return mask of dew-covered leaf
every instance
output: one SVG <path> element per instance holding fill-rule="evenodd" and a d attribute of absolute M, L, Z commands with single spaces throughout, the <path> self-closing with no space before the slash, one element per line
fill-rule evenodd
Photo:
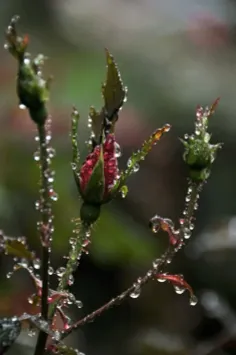
<path fill-rule="evenodd" d="M 114 124 L 118 117 L 118 111 L 122 106 L 125 100 L 126 95 L 126 91 L 123 85 L 121 78 L 120 73 L 112 55 L 111 55 L 106 48 L 107 71 L 107 77 L 105 82 L 102 87 L 102 93 L 104 98 L 106 118 L 113 124 Z"/>
<path fill-rule="evenodd" d="M 153 133 L 143 144 L 140 150 L 136 151 L 132 155 L 129 159 L 127 165 L 127 169 L 121 173 L 121 176 L 113 188 L 114 193 L 118 188 L 122 188 L 125 183 L 127 178 L 131 175 L 139 170 L 139 165 L 141 161 L 143 161 L 152 148 L 160 139 L 163 135 L 165 133 L 169 131 L 171 127 L 169 124 L 165 124 L 163 127 L 156 130 Z"/>
<path fill-rule="evenodd" d="M 33 252 L 29 251 L 28 247 L 27 246 L 23 240 L 11 238 L 2 237 L 2 240 L 0 240 L 1 245 L 5 252 L 5 254 L 14 256 L 14 257 L 27 259 L 31 260 L 35 257 Z"/>
<path fill-rule="evenodd" d="M 13 317 L 11 318 L 6 318 L 0 319 L 0 355 L 4 354 L 15 341 L 19 334 L 20 334 L 21 328 L 21 323 L 17 317 Z"/>

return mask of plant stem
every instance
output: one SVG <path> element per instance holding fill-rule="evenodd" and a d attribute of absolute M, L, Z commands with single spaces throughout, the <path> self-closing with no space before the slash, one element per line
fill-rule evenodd
<path fill-rule="evenodd" d="M 42 271 L 41 275 L 42 281 L 41 311 L 42 318 L 47 321 L 48 319 L 48 304 L 49 276 L 48 272 L 49 262 L 49 248 L 50 240 L 52 235 L 51 222 L 51 205 L 50 194 L 49 190 L 50 188 L 47 177 L 46 172 L 49 171 L 49 161 L 50 161 L 47 149 L 46 132 L 45 125 L 38 125 L 39 140 L 40 152 L 40 159 L 41 167 L 40 165 L 41 179 L 41 191 L 40 189 L 42 203 L 41 210 L 42 223 L 40 229 L 40 234 L 42 245 Z M 46 332 L 40 331 L 37 342 L 35 351 L 35 355 L 42 355 L 46 346 L 47 336 Z"/>
<path fill-rule="evenodd" d="M 69 277 L 74 273 L 78 266 L 78 262 L 80 258 L 83 251 L 83 244 L 86 239 L 87 241 L 90 236 L 90 232 L 91 226 L 87 225 L 82 222 L 79 227 L 79 228 L 76 232 L 76 239 L 75 243 L 72 243 L 70 252 L 69 253 L 68 260 L 65 271 L 62 276 L 58 286 L 58 291 L 62 291 L 66 289 L 68 286 Z M 56 302 L 50 307 L 49 314 L 49 318 L 52 319 L 54 315 L 56 310 L 57 302 Z"/>
<path fill-rule="evenodd" d="M 150 280 L 154 278 L 152 277 L 159 273 L 163 273 L 165 267 L 170 264 L 174 256 L 174 255 L 181 249 L 170 244 L 166 251 L 161 257 L 152 269 L 149 270 L 143 277 L 139 278 L 133 285 L 117 296 L 109 301 L 98 309 L 87 315 L 83 318 L 79 320 L 74 324 L 66 331 L 62 334 L 61 341 L 66 337 L 73 331 L 79 327 L 84 325 L 89 322 L 93 321 L 104 312 L 108 310 L 114 306 L 118 305 L 129 297 L 137 288 L 141 289 L 142 286 L 146 284 Z M 189 195 L 190 200 L 186 206 L 184 224 L 180 226 L 180 231 L 179 240 L 181 244 L 184 239 L 184 233 L 186 228 L 189 228 L 194 212 L 196 203 L 198 199 L 198 194 L 201 188 L 202 184 L 195 184 L 190 181 L 191 188 L 191 192 Z"/>

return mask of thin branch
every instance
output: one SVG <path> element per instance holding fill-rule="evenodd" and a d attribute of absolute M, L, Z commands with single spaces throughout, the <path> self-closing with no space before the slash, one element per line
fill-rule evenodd
<path fill-rule="evenodd" d="M 69 253 L 68 260 L 65 270 L 61 278 L 57 289 L 59 292 L 64 290 L 68 287 L 69 283 L 69 279 L 71 275 L 75 272 L 78 266 L 79 260 L 83 252 L 85 247 L 89 244 L 90 240 L 89 240 L 91 233 L 90 228 L 91 230 L 91 226 L 86 225 L 79 220 L 79 225 L 75 225 L 78 227 L 74 230 L 75 236 L 71 241 L 71 249 Z M 52 319 L 55 313 L 57 305 L 57 301 L 50 307 L 49 314 L 49 318 Z"/>
<path fill-rule="evenodd" d="M 163 273 L 165 267 L 171 263 L 174 256 L 180 249 L 183 244 L 186 237 L 186 233 L 189 233 L 194 213 L 199 196 L 202 184 L 196 184 L 190 181 L 186 200 L 186 204 L 184 212 L 184 218 L 180 227 L 178 246 L 170 244 L 168 248 L 161 258 L 156 261 L 153 266 L 143 277 L 139 277 L 135 283 L 130 287 L 126 290 L 96 310 L 79 320 L 63 333 L 60 340 L 62 340 L 66 337 L 73 331 L 79 327 L 84 325 L 87 323 L 92 321 L 99 316 L 114 306 L 118 305 L 129 297 L 134 297 L 140 293 L 142 286 L 146 284 L 150 280 L 152 280 L 155 275 L 159 273 Z"/>
<path fill-rule="evenodd" d="M 42 280 L 41 312 L 42 317 L 47 321 L 48 319 L 48 306 L 49 276 L 48 272 L 49 262 L 49 247 L 52 235 L 53 230 L 52 225 L 51 202 L 50 193 L 51 186 L 48 180 L 48 175 L 50 163 L 49 148 L 48 150 L 47 137 L 46 139 L 47 134 L 45 125 L 38 125 L 40 156 L 41 187 L 40 192 L 41 193 L 40 200 L 41 208 L 40 206 L 41 215 L 42 219 L 39 227 L 40 236 L 42 244 L 42 272 L 41 276 Z M 41 355 L 44 351 L 47 339 L 47 334 L 41 330 L 38 337 L 36 348 L 35 351 L 35 355 Z"/>

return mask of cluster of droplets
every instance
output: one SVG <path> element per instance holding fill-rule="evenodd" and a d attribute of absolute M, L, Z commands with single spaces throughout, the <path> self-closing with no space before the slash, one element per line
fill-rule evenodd
<path fill-rule="evenodd" d="M 134 156 L 133 156 L 129 158 L 127 162 L 127 169 L 129 172 L 130 173 L 137 173 L 139 171 L 140 167 L 139 163 L 137 162 L 135 162 Z"/>
<path fill-rule="evenodd" d="M 158 233 L 159 230 L 166 231 L 169 237 L 169 241 L 171 245 L 175 245 L 177 247 L 180 245 L 179 240 L 179 230 L 176 230 L 174 226 L 174 224 L 171 220 L 167 218 L 163 218 L 158 215 L 154 215 L 149 222 L 149 226 L 152 232 L 154 233 Z"/>
<path fill-rule="evenodd" d="M 201 185 L 197 187 L 191 183 L 191 181 L 190 180 L 189 184 L 186 197 L 185 200 L 185 208 L 183 212 L 183 216 L 184 217 L 179 220 L 181 230 L 183 234 L 184 239 L 186 239 L 186 240 L 190 238 L 194 229 L 193 217 L 192 216 L 193 212 L 197 210 L 198 208 L 199 193 L 200 193 L 202 187 Z M 195 192 L 193 197 L 193 190 L 197 189 L 196 194 Z M 189 212 L 190 210 L 190 214 L 189 216 Z"/>
<path fill-rule="evenodd" d="M 163 283 L 167 281 L 169 281 L 173 286 L 175 293 L 179 295 L 183 294 L 186 291 L 188 291 L 190 296 L 189 299 L 189 303 L 191 306 L 195 306 L 198 302 L 198 300 L 191 287 L 188 283 L 184 280 L 183 275 L 171 275 L 167 273 L 156 274 L 156 278 L 158 282 Z"/>
<path fill-rule="evenodd" d="M 35 208 L 43 215 L 47 215 L 47 224 L 45 225 L 43 221 L 37 222 L 37 228 L 40 234 L 45 236 L 45 240 L 49 248 L 50 253 L 50 247 L 51 237 L 54 230 L 53 219 L 54 217 L 52 213 L 51 201 L 58 201 L 58 194 L 54 190 L 53 185 L 55 173 L 50 167 L 52 158 L 55 156 L 55 150 L 50 146 L 51 138 L 51 117 L 48 117 L 45 126 L 45 136 L 43 141 L 40 141 L 40 137 L 38 135 L 34 138 L 39 144 L 38 148 L 34 154 L 34 159 L 41 170 L 41 174 L 43 181 L 41 181 L 41 187 L 39 191 L 41 197 L 35 203 Z M 46 166 L 43 160 L 46 156 Z M 46 155 L 43 158 L 41 155 L 42 154 Z"/>
<path fill-rule="evenodd" d="M 142 279 L 140 276 L 135 283 L 134 281 L 133 288 L 132 292 L 128 295 L 132 298 L 135 299 L 139 297 L 141 293 L 141 285 Z"/>

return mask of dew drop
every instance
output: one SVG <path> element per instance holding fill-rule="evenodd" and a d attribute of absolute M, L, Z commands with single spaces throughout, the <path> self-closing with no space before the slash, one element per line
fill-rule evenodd
<path fill-rule="evenodd" d="M 19 108 L 22 110 L 25 110 L 26 108 L 27 107 L 23 104 L 19 104 Z"/>
<path fill-rule="evenodd" d="M 164 277 L 161 277 L 157 278 L 157 280 L 158 282 L 163 283 L 167 281 Z M 164 273 L 163 276 L 165 275 Z"/>
<path fill-rule="evenodd" d="M 198 300 L 196 296 L 194 295 L 193 294 L 190 298 L 190 301 L 189 302 L 191 306 L 195 306 L 198 302 Z"/>
<path fill-rule="evenodd" d="M 185 199 L 185 200 L 187 203 L 190 202 L 191 199 L 189 195 L 187 195 Z"/>
<path fill-rule="evenodd" d="M 35 204 L 35 209 L 38 210 L 40 209 L 41 205 L 40 201 L 36 201 Z"/>
<path fill-rule="evenodd" d="M 48 270 L 48 274 L 51 275 L 53 275 L 54 272 L 53 267 L 49 266 Z"/>
<path fill-rule="evenodd" d="M 39 268 L 40 270 L 41 264 L 41 260 L 38 258 L 37 258 L 33 260 L 33 264 L 34 268 L 38 270 Z"/>
<path fill-rule="evenodd" d="M 157 269 L 160 262 L 160 259 L 157 259 L 153 261 L 153 268 L 156 269 Z"/>
<path fill-rule="evenodd" d="M 183 287 L 179 287 L 181 286 L 174 285 L 174 289 L 177 294 L 183 294 L 184 293 L 186 289 Z"/>
<path fill-rule="evenodd" d="M 56 274 L 58 277 L 62 277 L 65 271 L 65 267 L 61 267 L 57 269 Z"/>
<path fill-rule="evenodd" d="M 117 158 L 121 157 L 122 153 L 121 155 L 121 150 L 120 146 L 116 141 L 115 144 L 115 157 Z"/>
<path fill-rule="evenodd" d="M 133 171 L 134 173 L 138 172 L 140 167 L 138 163 L 136 163 L 133 167 Z"/>
<path fill-rule="evenodd" d="M 83 307 L 83 305 L 82 301 L 78 300 L 76 300 L 75 303 L 76 305 L 79 309 Z"/>
<path fill-rule="evenodd" d="M 49 191 L 50 197 L 51 200 L 56 201 L 58 200 L 58 195 L 54 190 L 50 189 Z"/>
<path fill-rule="evenodd" d="M 185 239 L 189 239 L 191 237 L 191 233 L 189 229 L 187 228 L 185 228 L 184 231 L 184 237 Z"/>
<path fill-rule="evenodd" d="M 14 272 L 9 272 L 6 274 L 6 278 L 9 279 L 12 277 L 13 273 Z"/>
<path fill-rule="evenodd" d="M 73 285 L 74 281 L 74 278 L 72 274 L 70 276 L 69 274 L 68 280 L 68 284 L 69 286 Z"/>
<path fill-rule="evenodd" d="M 130 295 L 131 298 L 135 299 L 139 297 L 141 292 L 141 288 L 139 287 L 140 286 L 136 287 Z"/>
<path fill-rule="evenodd" d="M 55 155 L 55 149 L 51 147 L 48 147 L 47 150 L 48 155 L 50 159 L 54 157 Z"/>
<path fill-rule="evenodd" d="M 77 165 L 75 163 L 71 163 L 71 167 L 74 172 L 77 168 Z"/>
<path fill-rule="evenodd" d="M 34 160 L 38 162 L 39 160 L 40 162 L 40 152 L 38 151 L 37 150 L 34 154 Z"/>
<path fill-rule="evenodd" d="M 20 262 L 21 265 L 26 268 L 28 267 L 28 260 L 24 258 L 22 258 Z"/>

